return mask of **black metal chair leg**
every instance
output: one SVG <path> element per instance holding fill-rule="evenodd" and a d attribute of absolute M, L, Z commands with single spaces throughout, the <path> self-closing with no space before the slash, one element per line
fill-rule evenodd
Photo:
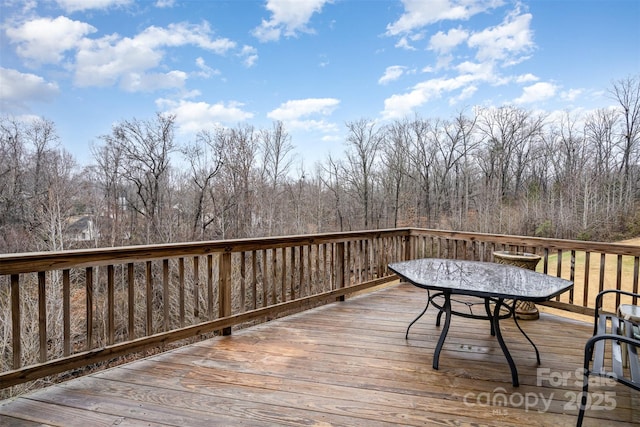
<path fill-rule="evenodd" d="M 593 349 L 586 349 L 585 354 L 584 367 L 582 392 L 580 397 L 579 410 L 577 421 L 577 427 L 581 427 L 583 422 L 584 417 L 587 403 L 588 399 L 589 371 L 590 354 Z"/>

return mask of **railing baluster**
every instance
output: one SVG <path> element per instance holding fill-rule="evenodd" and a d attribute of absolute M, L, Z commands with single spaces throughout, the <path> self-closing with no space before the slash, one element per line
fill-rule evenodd
<path fill-rule="evenodd" d="M 575 281 L 575 274 L 576 256 L 576 252 L 575 250 L 571 250 L 570 255 L 570 276 L 569 280 L 574 281 Z M 574 297 L 574 289 L 572 288 L 569 292 L 569 303 L 573 305 Z"/>
<path fill-rule="evenodd" d="M 63 272 L 63 342 L 63 355 L 66 356 L 70 355 L 71 351 L 71 338 L 70 327 L 71 323 L 70 314 L 70 269 L 64 269 Z"/>
<path fill-rule="evenodd" d="M 305 272 L 304 265 L 304 246 L 300 245 L 302 246 L 298 246 L 298 258 L 299 290 L 298 295 L 299 297 L 306 296 L 305 288 L 306 288 L 304 281 L 304 270 Z"/>
<path fill-rule="evenodd" d="M 587 307 L 589 303 L 589 288 L 590 268 L 590 264 L 591 252 L 586 250 L 585 254 L 584 277 L 583 300 L 583 306 Z"/>
<path fill-rule="evenodd" d="M 363 266 L 365 274 L 363 280 L 368 281 L 372 279 L 372 269 L 370 255 L 371 257 L 371 241 L 368 239 L 364 239 L 363 242 L 364 253 L 363 254 L 363 261 L 364 265 Z"/>
<path fill-rule="evenodd" d="M 208 254 L 207 257 L 207 315 L 209 320 L 211 320 L 215 317 L 213 315 L 214 303 L 213 267 L 213 254 Z"/>
<path fill-rule="evenodd" d="M 164 316 L 163 323 L 164 331 L 170 331 L 170 309 L 169 286 L 169 260 L 164 258 L 163 263 L 163 302 Z"/>
<path fill-rule="evenodd" d="M 107 344 L 112 345 L 115 340 L 115 311 L 114 278 L 115 274 L 113 265 L 109 264 L 107 267 L 107 334 Z"/>
<path fill-rule="evenodd" d="M 135 274 L 134 263 L 127 263 L 127 283 L 128 305 L 128 339 L 131 340 L 135 339 L 136 336 L 135 331 Z"/>
<path fill-rule="evenodd" d="M 272 275 L 271 273 L 273 286 L 272 287 L 272 297 L 271 301 L 274 306 L 278 301 L 277 294 L 277 288 L 276 284 L 278 283 L 277 277 L 278 273 L 277 262 L 277 249 L 272 247 L 271 251 L 271 255 Z"/>
<path fill-rule="evenodd" d="M 247 269 L 246 262 L 246 252 L 240 252 L 240 293 L 239 300 L 240 311 L 243 312 L 246 310 L 246 267 Z"/>
<path fill-rule="evenodd" d="M 549 260 L 549 248 L 544 248 L 544 254 L 543 258 L 544 262 L 543 267 L 543 272 L 544 274 L 548 274 L 548 270 L 549 264 L 548 266 Z"/>
<path fill-rule="evenodd" d="M 313 279 L 314 275 L 313 268 L 312 255 L 313 249 L 313 245 L 307 245 L 307 271 L 308 295 L 314 295 L 315 289 Z"/>
<path fill-rule="evenodd" d="M 147 261 L 146 264 L 146 326 L 145 335 L 148 336 L 153 334 L 153 280 L 152 265 L 152 261 Z"/>
<path fill-rule="evenodd" d="M 17 369 L 22 366 L 21 362 L 22 354 L 21 344 L 22 340 L 21 331 L 21 320 L 20 297 L 20 280 L 18 274 L 12 274 L 10 279 L 11 283 L 11 306 L 12 311 L 11 315 L 12 319 L 12 340 L 13 362 L 13 369 Z"/>
<path fill-rule="evenodd" d="M 179 318 L 180 326 L 184 328 L 185 322 L 185 274 L 184 270 L 185 266 L 184 259 L 185 258 L 181 257 L 178 260 L 178 283 L 179 305 Z"/>
<path fill-rule="evenodd" d="M 346 257 L 345 250 L 345 242 L 337 242 L 336 245 L 335 266 L 336 264 L 336 289 L 340 289 L 345 287 L 345 263 L 345 255 Z M 344 300 L 344 297 L 340 297 L 339 300 Z"/>
<path fill-rule="evenodd" d="M 622 255 L 618 253 L 617 257 L 616 274 L 616 288 L 617 290 L 621 290 L 622 280 Z M 617 308 L 620 304 L 620 293 L 616 294 L 616 306 Z"/>
<path fill-rule="evenodd" d="M 252 260 L 252 292 L 253 304 L 252 309 L 256 310 L 257 306 L 257 252 L 255 250 L 251 252 Z"/>
<path fill-rule="evenodd" d="M 290 296 L 291 300 L 295 300 L 296 298 L 295 286 L 296 282 L 295 277 L 295 247 L 292 246 L 290 249 L 290 268 L 291 272 L 290 274 L 291 278 L 290 287 Z"/>
<path fill-rule="evenodd" d="M 85 292 L 86 314 L 86 339 L 85 337 L 86 345 L 86 350 L 89 350 L 93 348 L 93 267 L 87 267 L 85 271 Z"/>
<path fill-rule="evenodd" d="M 352 273 L 353 269 L 352 265 L 352 242 L 348 241 L 350 242 L 345 242 L 345 253 L 344 257 L 346 270 L 345 271 L 344 286 L 349 286 L 352 282 Z"/>
<path fill-rule="evenodd" d="M 193 315 L 196 322 L 199 320 L 200 314 L 200 309 L 199 311 L 200 304 L 199 289 L 200 285 L 199 258 L 198 256 L 194 256 L 193 261 L 193 296 L 194 300 L 193 305 Z"/>
<path fill-rule="evenodd" d="M 232 295 L 231 286 L 231 252 L 225 252 L 219 256 L 219 277 L 218 281 L 219 289 L 219 317 L 221 318 L 231 316 L 232 312 L 231 295 Z M 231 327 L 227 327 L 222 330 L 222 335 L 231 335 Z"/>
<path fill-rule="evenodd" d="M 563 255 L 563 251 L 564 250 L 561 249 L 557 250 L 557 261 L 556 276 L 558 277 L 562 277 L 562 267 Z"/>
<path fill-rule="evenodd" d="M 356 277 L 356 280 L 358 283 L 364 281 L 364 265 L 363 258 L 364 254 L 363 241 L 359 239 L 356 244 L 357 269 L 358 273 Z"/>
<path fill-rule="evenodd" d="M 281 264 L 282 266 L 280 270 L 281 272 L 281 294 L 282 302 L 287 301 L 287 294 L 286 296 L 287 288 L 286 283 L 287 271 L 287 267 L 286 248 L 282 246 L 281 251 L 281 260 L 282 258 Z"/>
<path fill-rule="evenodd" d="M 633 285 L 632 292 L 634 293 L 638 293 L 639 289 L 638 290 L 639 280 L 640 260 L 640 256 L 635 256 L 634 259 L 633 280 Z M 638 303 L 638 298 L 634 296 L 633 299 L 632 304 L 637 305 Z"/>
<path fill-rule="evenodd" d="M 43 270 L 38 273 L 38 317 L 39 351 L 39 359 L 42 364 L 47 360 L 47 342 L 46 295 L 46 274 Z"/>
<path fill-rule="evenodd" d="M 314 244 L 315 250 L 315 269 L 314 273 L 315 287 L 317 293 L 322 287 L 321 281 L 320 266 L 321 248 L 319 244 Z"/>
<path fill-rule="evenodd" d="M 261 273 L 262 289 L 263 293 L 262 298 L 262 307 L 267 307 L 268 303 L 269 277 L 268 273 L 267 250 L 263 249 L 261 252 L 262 256 L 261 261 Z"/>
<path fill-rule="evenodd" d="M 599 292 L 600 292 L 604 290 L 605 270 L 605 262 L 606 254 L 603 252 L 600 257 L 600 262 L 599 283 Z"/>

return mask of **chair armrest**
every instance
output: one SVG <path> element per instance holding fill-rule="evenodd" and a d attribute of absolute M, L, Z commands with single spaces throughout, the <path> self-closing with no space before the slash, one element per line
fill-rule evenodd
<path fill-rule="evenodd" d="M 594 336 L 596 333 L 597 323 L 602 306 L 602 302 L 605 295 L 610 294 L 624 295 L 640 299 L 640 293 L 635 293 L 627 291 L 615 289 L 608 289 L 602 291 L 597 294 L 595 303 L 594 326 Z"/>
<path fill-rule="evenodd" d="M 613 293 L 621 295 L 625 295 L 633 297 L 640 299 L 640 293 L 635 293 L 627 291 L 615 289 L 609 289 L 601 291 L 597 295 L 595 305 L 597 311 L 601 306 L 604 295 L 611 293 Z"/>
<path fill-rule="evenodd" d="M 607 333 L 605 334 L 596 335 L 588 339 L 585 345 L 585 350 L 592 349 L 596 342 L 604 340 L 612 340 L 634 346 L 640 349 L 640 340 L 632 337 L 628 337 L 623 335 Z"/>

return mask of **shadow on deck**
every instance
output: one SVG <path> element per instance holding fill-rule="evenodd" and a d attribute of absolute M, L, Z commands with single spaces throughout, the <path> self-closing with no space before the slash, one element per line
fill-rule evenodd
<path fill-rule="evenodd" d="M 401 284 L 235 332 L 229 337 L 218 337 L 50 387 L 0 404 L 0 425 L 122 426 L 139 425 L 204 426 L 331 425 L 354 426 L 410 425 L 575 426 L 584 343 L 592 332 L 590 324 L 545 313 L 537 320 L 520 323 L 540 349 L 542 364 L 537 366 L 534 351 L 510 319 L 501 323 L 503 334 L 519 370 L 521 387 L 513 388 L 507 362 L 486 321 L 454 317 L 440 360 L 440 370 L 432 369 L 432 357 L 439 334 L 433 308 L 412 328 L 408 341 L 404 336 L 408 323 L 423 309 L 427 293 L 410 285 Z M 632 426 L 640 420 L 640 394 L 624 387 L 605 384 L 591 388 L 593 408 L 588 411 L 584 426 Z"/>

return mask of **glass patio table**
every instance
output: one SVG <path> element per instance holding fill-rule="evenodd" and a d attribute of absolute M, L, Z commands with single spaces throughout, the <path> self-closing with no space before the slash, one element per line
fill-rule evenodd
<path fill-rule="evenodd" d="M 439 311 L 436 325 L 439 326 L 441 315 L 445 314 L 445 321 L 434 353 L 433 368 L 438 369 L 440 353 L 449 329 L 452 315 L 456 315 L 469 318 L 489 320 L 491 325 L 491 335 L 495 335 L 511 369 L 513 387 L 519 385 L 517 368 L 500 331 L 500 320 L 513 317 L 518 329 L 535 349 L 538 365 L 540 361 L 538 349 L 519 324 L 517 318 L 514 314 L 516 301 L 544 302 L 573 288 L 573 282 L 568 280 L 509 265 L 485 262 L 430 258 L 425 258 L 389 264 L 388 268 L 403 279 L 417 287 L 427 290 L 428 300 L 424 309 L 409 325 L 405 334 L 408 339 L 409 328 L 426 312 L 430 304 L 436 307 Z M 455 294 L 483 298 L 484 310 L 482 314 L 452 310 L 451 299 Z"/>

